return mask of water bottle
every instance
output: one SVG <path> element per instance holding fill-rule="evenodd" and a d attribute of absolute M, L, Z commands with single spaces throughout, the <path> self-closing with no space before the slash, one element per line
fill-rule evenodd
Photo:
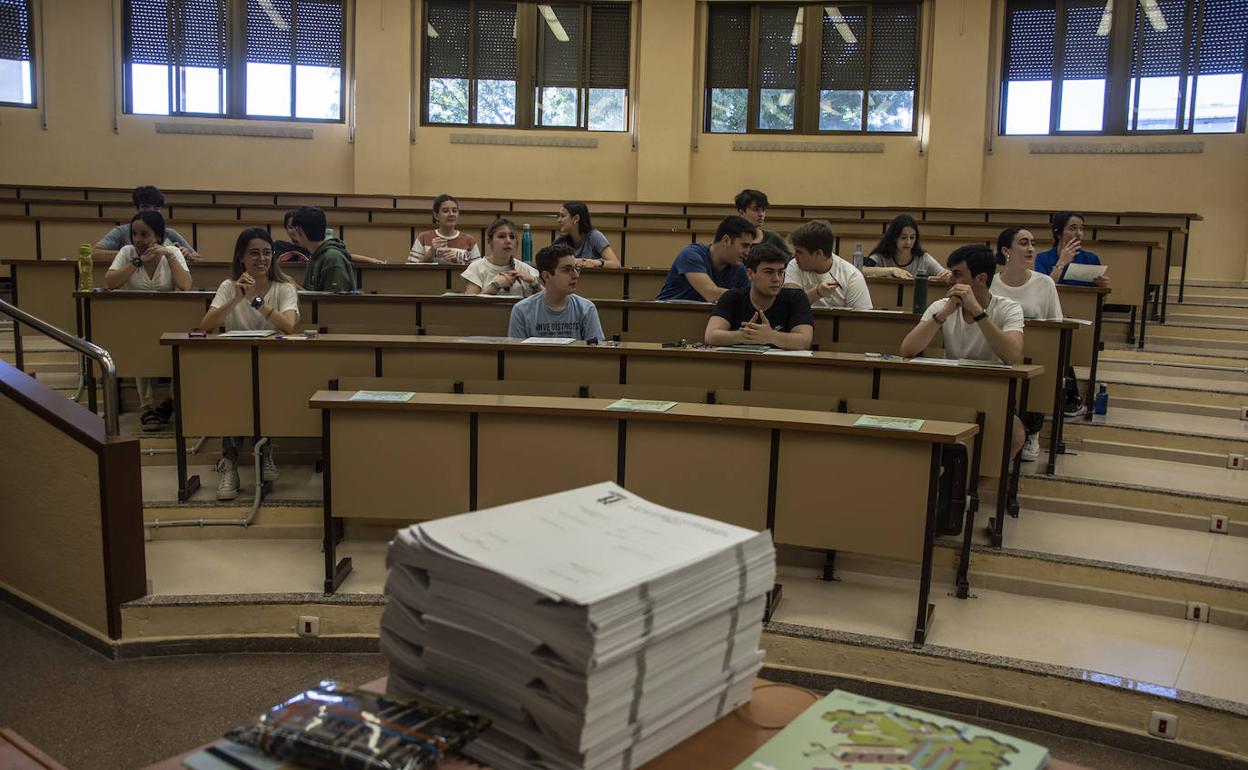
<path fill-rule="evenodd" d="M 79 253 L 77 261 L 78 275 L 78 290 L 84 292 L 88 292 L 93 290 L 93 268 L 91 256 L 91 248 L 90 244 L 82 244 L 79 248 Z"/>
<path fill-rule="evenodd" d="M 1107 385 L 1101 384 L 1098 392 L 1095 397 L 1094 404 L 1094 415 L 1105 416 L 1107 413 L 1109 395 L 1108 397 Z"/>
<path fill-rule="evenodd" d="M 521 260 L 525 263 L 532 264 L 532 237 L 530 224 L 526 223 L 523 226 L 521 242 Z"/>
<path fill-rule="evenodd" d="M 929 277 L 925 274 L 920 274 L 915 276 L 912 312 L 916 314 L 921 314 L 925 312 L 928 304 L 928 287 Z"/>
<path fill-rule="evenodd" d="M 862 247 L 862 242 L 857 242 L 855 248 L 853 255 L 853 265 L 860 273 L 863 269 L 864 263 L 864 257 Z"/>

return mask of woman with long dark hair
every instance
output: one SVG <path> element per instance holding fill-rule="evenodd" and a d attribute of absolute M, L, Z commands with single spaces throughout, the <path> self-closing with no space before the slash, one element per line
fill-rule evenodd
<path fill-rule="evenodd" d="M 298 298 L 295 286 L 279 268 L 273 253 L 273 240 L 264 228 L 249 228 L 242 231 L 236 241 L 230 277 L 221 283 L 207 313 L 200 322 L 200 328 L 211 330 L 224 326 L 227 331 L 275 330 L 285 333 L 293 333 L 299 321 Z M 217 466 L 219 482 L 216 496 L 218 500 L 231 500 L 238 496 L 240 483 L 237 468 L 239 454 L 247 439 L 241 436 L 222 437 L 223 452 Z M 271 445 L 265 442 L 261 455 L 263 481 L 274 481 L 280 476 L 273 459 Z"/>
<path fill-rule="evenodd" d="M 465 294 L 477 294 L 526 297 L 542 290 L 537 269 L 517 259 L 518 234 L 515 225 L 510 220 L 500 217 L 490 224 L 486 231 L 487 252 L 484 258 L 475 260 L 460 274 L 465 282 Z"/>
<path fill-rule="evenodd" d="M 947 282 L 951 273 L 923 249 L 920 239 L 918 225 L 912 216 L 903 214 L 894 218 L 887 227 L 883 236 L 867 258 L 863 272 L 868 277 L 892 277 L 909 280 L 920 274 L 937 281 Z"/>
<path fill-rule="evenodd" d="M 557 215 L 557 226 L 561 234 L 554 240 L 566 242 L 573 248 L 578 268 L 593 267 L 621 267 L 621 263 L 605 236 L 598 230 L 593 227 L 588 207 L 582 201 L 568 201 L 560 209 Z"/>
<path fill-rule="evenodd" d="M 1103 274 L 1090 283 L 1066 278 L 1066 270 L 1070 264 L 1101 265 L 1098 255 L 1082 248 L 1085 218 L 1081 213 L 1069 211 L 1060 211 L 1052 215 L 1050 222 L 1054 246 L 1036 256 L 1035 269 L 1051 277 L 1056 283 L 1069 285 L 1096 286 L 1109 286 L 1109 278 Z"/>

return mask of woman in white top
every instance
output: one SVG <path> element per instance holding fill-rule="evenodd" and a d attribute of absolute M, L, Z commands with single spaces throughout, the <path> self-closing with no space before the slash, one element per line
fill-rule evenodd
<path fill-rule="evenodd" d="M 122 289 L 137 291 L 160 292 L 185 291 L 191 289 L 192 281 L 183 253 L 170 241 L 166 239 L 166 226 L 161 213 L 151 210 L 144 210 L 135 214 L 129 225 L 131 242 L 118 251 L 104 277 L 104 288 L 111 290 Z M 136 377 L 141 412 L 140 423 L 142 430 L 149 432 L 159 431 L 167 425 L 174 412 L 173 401 L 166 397 L 158 406 L 155 401 L 158 378 Z"/>
<path fill-rule="evenodd" d="M 211 331 L 223 325 L 227 331 L 256 330 L 274 330 L 285 333 L 293 333 L 299 320 L 298 297 L 294 283 L 279 269 L 273 254 L 273 240 L 264 228 L 249 228 L 242 231 L 236 242 L 230 278 L 223 280 L 199 327 Z M 233 500 L 239 493 L 239 481 L 237 466 L 240 449 L 244 446 L 245 437 L 222 437 L 223 453 L 217 467 L 219 478 L 217 500 Z M 272 457 L 271 443 L 265 442 L 261 454 L 263 482 L 275 480 L 280 476 Z"/>
<path fill-rule="evenodd" d="M 1028 229 L 1012 227 L 1002 231 L 997 238 L 997 261 L 1002 267 L 990 287 L 991 294 L 1012 299 L 1021 305 L 1026 319 L 1061 320 L 1063 316 L 1056 286 L 1052 278 L 1034 270 L 1036 253 L 1034 236 Z M 1025 419 L 1026 439 L 1020 455 L 1025 462 L 1038 459 L 1040 452 L 1038 437 L 1044 422 L 1044 412 L 1028 412 Z M 1068 376 L 1073 380 L 1073 371 Z"/>
<path fill-rule="evenodd" d="M 465 294 L 527 297 L 542 290 L 537 270 L 530 265 L 515 259 L 518 240 L 516 227 L 510 220 L 500 217 L 490 224 L 486 231 L 487 256 L 472 261 L 461 275 L 465 283 Z"/>
<path fill-rule="evenodd" d="M 893 277 L 906 280 L 922 275 L 939 282 L 950 282 L 951 273 L 922 248 L 917 223 L 912 216 L 903 214 L 894 218 L 886 228 L 884 235 L 868 257 L 862 273 L 868 277 Z"/>

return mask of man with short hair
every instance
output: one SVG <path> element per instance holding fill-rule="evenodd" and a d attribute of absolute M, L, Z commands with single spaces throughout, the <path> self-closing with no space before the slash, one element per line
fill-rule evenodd
<path fill-rule="evenodd" d="M 1021 305 L 1011 299 L 990 293 L 990 288 L 997 266 L 995 254 L 985 244 L 960 246 L 948 257 L 947 264 L 954 283 L 944 298 L 936 300 L 928 307 L 919 323 L 903 340 L 900 352 L 903 357 L 919 356 L 931 342 L 938 330 L 942 331 L 946 359 L 996 361 L 1012 365 L 1022 363 L 1024 338 L 1024 315 Z M 1026 438 L 1025 429 L 1018 417 L 1014 415 L 1011 459 L 1021 450 Z"/>
<path fill-rule="evenodd" d="M 307 250 L 310 255 L 305 272 L 304 288 L 309 291 L 346 293 L 356 290 L 355 275 L 351 263 L 350 253 L 343 242 L 335 238 L 326 238 L 326 219 L 324 211 L 318 207 L 304 206 L 297 210 L 291 220 L 292 228 L 290 234 L 295 245 Z"/>
<path fill-rule="evenodd" d="M 787 255 L 792 256 L 793 250 L 788 242 L 777 232 L 763 228 L 767 209 L 770 205 L 766 194 L 761 191 L 752 189 L 746 189 L 738 193 L 734 200 L 738 215 L 752 222 L 759 230 L 761 238 L 760 242 L 774 245 L 783 250 Z"/>
<path fill-rule="evenodd" d="M 833 252 L 835 237 L 830 223 L 825 220 L 812 220 L 801 225 L 789 236 L 794 248 L 794 259 L 786 266 L 784 286 L 803 290 L 812 306 L 831 308 L 872 309 L 873 305 L 865 278 L 854 266 Z"/>
<path fill-rule="evenodd" d="M 750 221 L 738 216 L 730 216 L 722 220 L 716 231 L 714 244 L 706 245 L 694 243 L 684 247 L 678 254 L 667 274 L 665 283 L 658 295 L 657 300 L 674 300 L 715 302 L 726 290 L 748 286 L 749 280 L 740 262 L 755 241 L 756 228 Z"/>
<path fill-rule="evenodd" d="M 575 294 L 580 271 L 573 248 L 567 242 L 557 242 L 539 250 L 533 260 L 545 290 L 517 302 L 512 308 L 509 321 L 508 337 L 526 339 L 532 337 L 571 338 L 583 341 L 601 341 L 605 339 L 596 307 L 592 302 Z"/>
<path fill-rule="evenodd" d="M 99 261 L 113 259 L 124 246 L 131 245 L 130 234 L 130 225 L 126 223 L 115 227 L 96 243 L 91 251 L 92 259 Z M 137 211 L 154 211 L 163 214 L 165 198 L 158 188 L 148 185 L 136 187 L 132 194 L 132 201 Z M 170 245 L 179 249 L 186 258 L 193 260 L 200 256 L 186 239 L 169 226 L 165 228 L 166 243 L 160 245 Z"/>
<path fill-rule="evenodd" d="M 806 350 L 810 348 L 813 332 L 813 315 L 806 294 L 800 289 L 783 287 L 785 267 L 789 259 L 787 254 L 773 244 L 757 244 L 751 248 L 745 262 L 750 286 L 727 290 L 718 300 L 706 327 L 703 340 L 709 345 L 724 346 L 738 344 L 764 344 L 788 350 Z"/>

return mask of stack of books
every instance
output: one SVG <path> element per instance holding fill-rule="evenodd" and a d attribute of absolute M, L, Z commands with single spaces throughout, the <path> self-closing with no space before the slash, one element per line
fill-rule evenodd
<path fill-rule="evenodd" d="M 389 692 L 474 710 L 494 723 L 464 753 L 498 770 L 521 768 L 629 770 L 654 757 L 748 701 L 763 656 L 758 647 L 766 598 L 775 578 L 775 552 L 769 535 L 655 505 L 610 482 L 417 525 L 399 532 L 388 553 L 387 605 L 381 621 L 381 647 L 390 665 Z"/>

